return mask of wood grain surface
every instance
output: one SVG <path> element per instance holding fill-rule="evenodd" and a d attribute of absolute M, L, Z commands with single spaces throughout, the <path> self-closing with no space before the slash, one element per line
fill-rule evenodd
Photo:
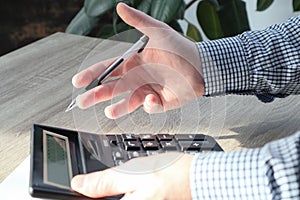
<path fill-rule="evenodd" d="M 115 132 L 148 133 L 205 133 L 215 137 L 225 151 L 237 150 L 260 147 L 270 141 L 290 135 L 300 129 L 300 96 L 292 96 L 282 99 L 277 99 L 273 102 L 268 104 L 261 103 L 255 96 L 224 96 L 211 98 L 201 97 L 182 108 L 164 113 L 151 115 L 147 114 L 140 109 L 131 114 L 116 120 L 107 119 L 104 115 L 103 108 L 116 100 L 104 102 L 86 110 L 75 109 L 68 113 L 64 112 L 72 97 L 82 91 L 73 89 L 71 82 L 72 76 L 82 69 L 98 61 L 117 56 L 127 48 L 130 44 L 111 41 L 105 41 L 98 39 L 59 33 L 57 33 L 4 56 L 0 57 L 0 179 L 0 183 L 29 155 L 30 145 L 30 132 L 32 124 L 36 123 L 59 127 L 99 133 Z"/>

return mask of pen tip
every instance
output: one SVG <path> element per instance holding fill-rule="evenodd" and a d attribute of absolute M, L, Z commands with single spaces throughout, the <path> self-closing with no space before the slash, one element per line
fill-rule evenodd
<path fill-rule="evenodd" d="M 75 107 L 76 107 L 76 100 L 75 99 L 73 100 L 72 101 L 69 105 L 65 111 L 65 112 L 69 112 L 70 111 Z"/>

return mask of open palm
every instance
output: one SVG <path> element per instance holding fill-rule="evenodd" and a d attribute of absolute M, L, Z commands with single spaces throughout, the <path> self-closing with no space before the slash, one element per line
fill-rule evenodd
<path fill-rule="evenodd" d="M 117 118 L 132 112 L 139 107 L 143 105 L 144 110 L 150 113 L 161 112 L 179 107 L 191 101 L 204 93 L 204 87 L 198 50 L 193 42 L 185 38 L 165 24 L 152 18 L 144 13 L 129 7 L 124 4 L 119 4 L 117 8 L 118 14 L 124 21 L 149 37 L 149 41 L 144 51 L 131 57 L 113 72 L 110 76 L 116 76 L 120 78 L 105 83 L 81 95 L 77 99 L 79 108 L 87 108 L 99 102 L 105 101 L 124 93 L 127 93 L 126 97 L 118 102 L 109 106 L 105 110 L 106 116 L 110 118 Z M 98 63 L 83 71 L 74 76 L 72 81 L 75 87 L 84 87 L 101 74 L 105 69 L 114 59 L 110 59 Z"/>

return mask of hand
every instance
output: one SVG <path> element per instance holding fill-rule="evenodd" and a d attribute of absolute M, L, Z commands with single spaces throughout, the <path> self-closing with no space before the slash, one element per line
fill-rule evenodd
<path fill-rule="evenodd" d="M 125 194 L 121 200 L 130 199 L 134 200 L 138 199 L 140 200 L 147 199 L 152 200 L 167 199 L 176 200 L 191 199 L 190 182 L 189 178 L 190 176 L 190 167 L 193 157 L 192 155 L 177 153 L 167 153 L 154 156 L 135 158 L 119 166 L 105 170 L 84 175 L 78 175 L 73 178 L 71 183 L 72 189 L 87 196 L 95 198 L 118 195 L 119 194 Z"/>
<path fill-rule="evenodd" d="M 131 57 L 114 71 L 110 76 L 117 76 L 121 78 L 105 83 L 77 97 L 77 105 L 83 109 L 87 108 L 99 102 L 105 101 L 124 93 L 128 93 L 126 97 L 113 105 L 106 107 L 105 113 L 108 118 L 117 118 L 132 112 L 142 105 L 144 110 L 149 113 L 162 112 L 168 110 L 177 108 L 193 100 L 199 96 L 204 94 L 204 82 L 202 76 L 201 64 L 198 51 L 195 43 L 185 38 L 171 28 L 166 24 L 154 19 L 142 12 L 134 9 L 123 3 L 119 3 L 117 7 L 117 11 L 120 17 L 129 25 L 137 29 L 149 37 L 150 39 L 144 51 Z M 87 85 L 102 73 L 112 61 L 111 60 L 102 61 L 79 73 L 73 77 L 72 82 L 74 86 L 79 88 Z"/>

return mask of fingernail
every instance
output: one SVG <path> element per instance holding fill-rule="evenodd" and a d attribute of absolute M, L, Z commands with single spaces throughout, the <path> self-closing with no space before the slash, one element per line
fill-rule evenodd
<path fill-rule="evenodd" d="M 85 109 L 91 106 L 92 105 L 90 101 L 90 99 L 88 95 L 89 94 L 82 93 L 84 94 L 81 94 L 76 97 L 77 106 L 81 109 Z"/>
<path fill-rule="evenodd" d="M 116 117 L 116 111 L 111 108 L 113 107 L 109 106 L 107 107 L 106 107 L 104 111 L 107 118 L 108 117 L 110 119 L 115 119 Z"/>

